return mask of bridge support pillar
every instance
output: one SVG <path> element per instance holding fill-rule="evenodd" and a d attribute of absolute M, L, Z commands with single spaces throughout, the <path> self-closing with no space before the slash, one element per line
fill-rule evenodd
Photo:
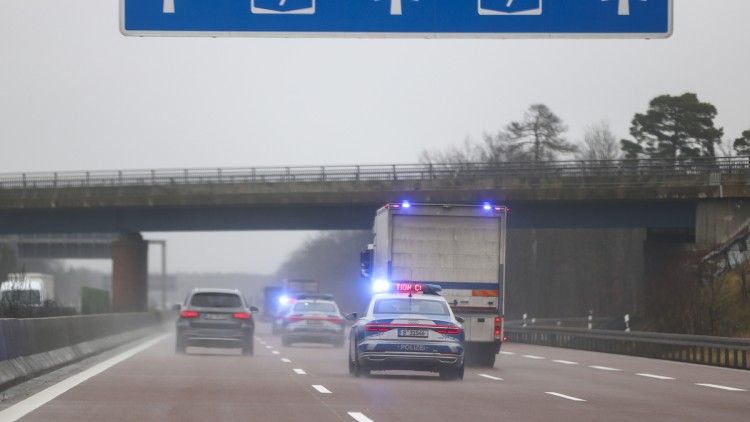
<path fill-rule="evenodd" d="M 750 200 L 744 200 L 740 198 L 735 198 L 731 199 L 711 200 L 700 201 L 697 206 L 696 213 L 696 243 L 714 246 L 719 243 L 725 242 L 740 226 L 750 218 Z"/>
<path fill-rule="evenodd" d="M 148 244 L 139 233 L 124 233 L 112 245 L 112 259 L 113 263 L 112 282 L 112 304 L 114 312 L 137 312 L 146 311 L 148 307 Z"/>

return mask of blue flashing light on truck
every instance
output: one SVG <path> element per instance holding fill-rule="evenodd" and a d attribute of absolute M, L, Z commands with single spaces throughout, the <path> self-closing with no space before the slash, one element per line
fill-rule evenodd
<path fill-rule="evenodd" d="M 503 341 L 506 234 L 507 207 L 485 203 L 478 205 L 441 205 L 404 203 L 388 203 L 377 211 L 373 227 L 374 242 L 361 254 L 362 275 L 370 279 L 373 292 L 389 290 L 394 283 L 422 283 L 440 286 L 444 296 L 456 316 L 462 317 L 465 334 L 467 363 L 479 366 L 493 367 Z"/>

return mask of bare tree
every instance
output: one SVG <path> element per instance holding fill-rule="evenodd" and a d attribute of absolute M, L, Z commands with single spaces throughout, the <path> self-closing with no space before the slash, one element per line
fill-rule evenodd
<path fill-rule="evenodd" d="M 598 123 L 587 127 L 583 140 L 582 146 L 576 156 L 580 160 L 611 160 L 618 159 L 622 156 L 619 143 L 617 139 L 610 129 L 609 125 L 605 120 Z"/>

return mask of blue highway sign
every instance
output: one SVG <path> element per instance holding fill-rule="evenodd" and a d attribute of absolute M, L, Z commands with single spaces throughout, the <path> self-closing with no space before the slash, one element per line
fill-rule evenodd
<path fill-rule="evenodd" d="M 508 38 L 666 38 L 672 34 L 673 0 L 120 0 L 120 25 L 122 34 L 138 36 L 213 36 L 306 37 Z"/>

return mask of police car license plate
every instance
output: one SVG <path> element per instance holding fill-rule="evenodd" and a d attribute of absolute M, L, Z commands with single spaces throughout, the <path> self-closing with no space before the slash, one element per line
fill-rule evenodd
<path fill-rule="evenodd" d="M 399 329 L 398 332 L 398 336 L 401 337 L 428 337 L 428 330 L 426 329 Z"/>

